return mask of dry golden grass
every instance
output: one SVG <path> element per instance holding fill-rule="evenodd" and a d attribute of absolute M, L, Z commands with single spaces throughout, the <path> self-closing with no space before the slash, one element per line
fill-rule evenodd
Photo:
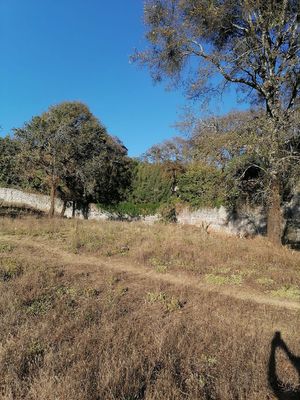
<path fill-rule="evenodd" d="M 114 263 L 132 263 L 152 268 L 162 277 L 184 271 L 192 279 L 211 280 L 216 287 L 236 286 L 242 291 L 251 286 L 270 293 L 288 285 L 296 290 L 299 284 L 300 255 L 285 249 L 271 247 L 265 239 L 245 240 L 209 235 L 195 228 L 164 225 L 151 226 L 123 223 L 56 220 L 14 220 L 2 219 L 0 225 L 0 398 L 4 400 L 68 400 L 108 400 L 199 399 L 242 400 L 280 399 L 284 388 L 275 395 L 272 390 L 274 374 L 270 368 L 271 341 L 275 331 L 281 331 L 283 338 L 295 355 L 300 353 L 299 339 L 300 322 L 299 311 L 235 299 L 215 292 L 200 291 L 190 286 L 178 285 L 146 275 L 118 271 L 112 267 Z M 295 398 L 300 398 L 297 386 L 297 374 L 286 354 L 280 346 L 276 349 L 278 378 L 291 385 Z M 89 262 L 91 256 L 99 260 L 98 264 Z"/>
<path fill-rule="evenodd" d="M 300 301 L 300 253 L 284 247 L 275 247 L 262 237 L 251 239 L 238 239 L 234 237 L 212 234 L 208 235 L 205 231 L 195 227 L 166 224 L 156 224 L 151 226 L 140 223 L 112 222 L 103 222 L 37 219 L 30 218 L 12 220 L 6 219 L 0 220 L 0 229 L 3 233 L 20 237 L 30 237 L 39 242 L 51 242 L 60 248 L 70 251 L 76 254 L 97 256 L 114 259 L 122 259 L 152 268 L 156 271 L 162 273 L 178 271 L 187 273 L 201 277 L 203 281 L 217 285 L 235 285 L 252 288 L 260 292 L 269 293 L 273 296 L 284 297 Z"/>

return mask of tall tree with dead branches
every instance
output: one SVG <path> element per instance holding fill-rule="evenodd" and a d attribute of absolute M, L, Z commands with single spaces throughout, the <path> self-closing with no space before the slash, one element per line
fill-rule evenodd
<path fill-rule="evenodd" d="M 145 51 L 136 52 L 133 59 L 150 68 L 153 78 L 158 81 L 169 77 L 174 84 L 182 83 L 189 97 L 200 98 L 211 95 L 218 85 L 224 83 L 237 85 L 254 99 L 264 105 L 267 120 L 262 124 L 262 132 L 268 144 L 268 167 L 267 172 L 270 185 L 268 220 L 268 237 L 277 244 L 281 241 L 282 227 L 282 220 L 280 211 L 282 171 L 298 157 L 293 147 L 294 138 L 289 127 L 299 98 L 300 78 L 299 54 L 300 50 L 299 35 L 300 4 L 297 0 L 150 0 L 145 3 L 145 23 L 148 29 L 146 35 L 149 45 Z"/>

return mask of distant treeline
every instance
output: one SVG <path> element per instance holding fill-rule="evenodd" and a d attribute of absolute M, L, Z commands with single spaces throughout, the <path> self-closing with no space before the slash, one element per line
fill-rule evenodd
<path fill-rule="evenodd" d="M 270 190 L 268 171 L 267 142 L 261 132 L 266 128 L 267 121 L 262 112 L 234 112 L 222 117 L 212 117 L 202 120 L 184 121 L 184 126 L 190 131 L 186 138 L 176 137 L 154 146 L 138 159 L 128 157 L 126 148 L 117 138 L 110 136 L 104 126 L 95 118 L 84 104 L 77 102 L 66 102 L 49 108 L 47 112 L 33 118 L 22 127 L 14 130 L 14 137 L 0 138 L 0 186 L 15 187 L 50 194 L 53 199 L 58 195 L 65 203 L 72 202 L 78 207 L 85 207 L 91 202 L 98 203 L 104 208 L 123 214 L 136 215 L 154 213 L 159 209 L 172 219 L 173 210 L 183 203 L 195 208 L 200 207 L 217 207 L 222 205 L 232 208 L 245 204 L 266 206 Z M 292 189 L 299 180 L 299 162 L 289 162 L 289 168 L 282 168 L 282 201 L 288 200 L 292 193 Z M 299 122 L 298 112 L 290 129 L 286 134 L 286 148 L 294 154 L 300 155 Z M 54 201 L 49 214 L 54 215 Z"/>

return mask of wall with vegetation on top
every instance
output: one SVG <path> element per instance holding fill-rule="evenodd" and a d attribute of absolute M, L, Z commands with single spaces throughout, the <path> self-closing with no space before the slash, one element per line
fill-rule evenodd
<path fill-rule="evenodd" d="M 223 207 L 217 208 L 203 208 L 195 210 L 191 210 L 187 208 L 182 209 L 177 215 L 177 222 L 181 224 L 186 224 L 198 226 L 206 230 L 207 232 L 214 231 L 241 236 L 241 237 L 264 233 L 266 229 L 266 219 L 262 208 L 245 208 L 236 213 L 229 212 Z M 50 196 L 31 193 L 9 188 L 0 188 L 0 207 L 2 202 L 8 203 L 13 205 L 28 206 L 44 212 L 49 211 L 50 205 Z M 284 242 L 296 245 L 300 244 L 300 191 L 295 193 L 290 202 L 283 207 L 286 224 Z M 89 209 L 88 218 L 94 220 L 120 219 L 119 215 L 100 209 L 96 204 L 91 204 Z M 123 216 L 123 219 L 132 220 L 139 220 L 148 223 L 153 223 L 159 221 L 159 214 L 135 217 Z M 56 199 L 56 212 L 60 213 L 64 204 L 60 199 Z M 68 205 L 65 212 L 66 217 L 72 217 L 72 206 Z M 76 210 L 76 218 L 85 218 L 80 210 Z"/>

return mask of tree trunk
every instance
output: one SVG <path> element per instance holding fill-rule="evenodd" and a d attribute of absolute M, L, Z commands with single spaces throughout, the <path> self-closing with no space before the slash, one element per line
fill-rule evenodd
<path fill-rule="evenodd" d="M 82 208 L 82 212 L 85 220 L 86 218 L 86 220 L 88 219 L 89 211 L 89 205 L 88 203 L 84 203 Z"/>
<path fill-rule="evenodd" d="M 273 243 L 277 245 L 282 245 L 282 225 L 281 202 L 281 197 L 280 184 L 279 180 L 274 180 L 271 185 L 270 201 L 268 209 L 267 222 L 267 236 L 269 240 Z"/>
<path fill-rule="evenodd" d="M 51 186 L 50 199 L 51 203 L 50 204 L 49 217 L 52 218 L 54 217 L 55 212 L 55 208 L 56 190 L 57 190 L 56 183 L 54 182 L 52 182 Z"/>
<path fill-rule="evenodd" d="M 74 200 L 72 203 L 72 218 L 75 218 L 76 207 L 76 203 Z"/>
<path fill-rule="evenodd" d="M 63 218 L 66 210 L 67 202 L 65 199 L 63 202 L 63 206 L 61 212 L 60 217 Z"/>

